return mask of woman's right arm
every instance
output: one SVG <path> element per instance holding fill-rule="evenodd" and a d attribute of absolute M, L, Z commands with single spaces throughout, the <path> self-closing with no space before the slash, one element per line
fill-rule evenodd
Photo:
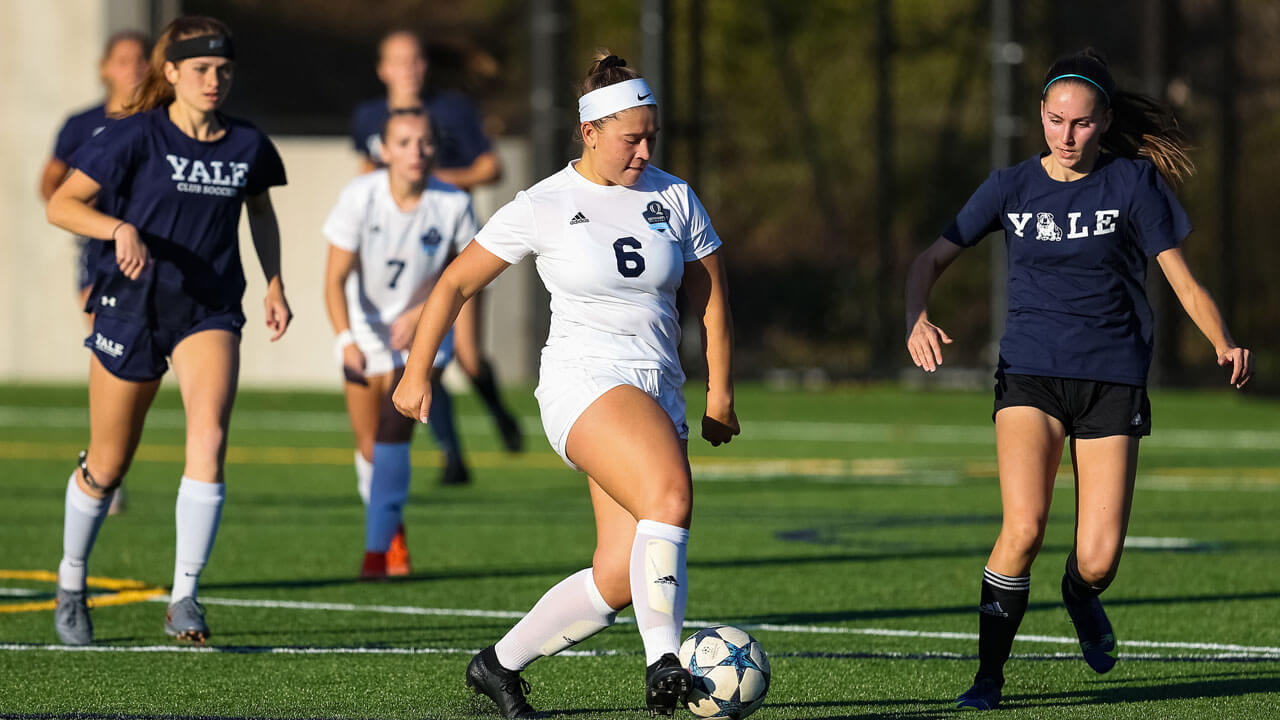
<path fill-rule="evenodd" d="M 393 403 L 401 415 L 427 423 L 430 398 L 430 373 L 434 359 L 444 337 L 452 326 L 464 303 L 489 284 L 510 265 L 475 242 L 471 242 L 445 269 L 428 298 L 421 314 L 404 373 L 393 394 Z"/>
<path fill-rule="evenodd" d="M 351 336 L 350 321 L 345 294 L 346 279 L 355 268 L 357 260 L 357 254 L 330 244 L 326 267 L 324 285 L 324 297 L 327 313 L 335 334 L 335 357 L 340 361 L 346 378 L 351 382 L 358 384 L 366 384 L 364 373 L 366 360 Z"/>
<path fill-rule="evenodd" d="M 53 194 L 46 206 L 46 218 L 51 223 L 80 236 L 105 240 L 114 240 L 116 244 L 116 259 L 121 271 L 131 280 L 137 280 L 148 260 L 148 253 L 134 226 L 120 219 L 98 211 L 94 206 L 94 201 L 102 186 L 79 170 L 75 170 Z"/>
<path fill-rule="evenodd" d="M 931 246 L 918 255 L 912 263 L 908 272 L 906 286 L 906 297 L 907 347 L 915 365 L 929 372 L 935 371 L 942 362 L 941 346 L 952 342 L 951 338 L 928 320 L 927 301 L 932 288 L 943 272 L 959 255 L 965 249 L 945 238 L 938 238 Z"/>

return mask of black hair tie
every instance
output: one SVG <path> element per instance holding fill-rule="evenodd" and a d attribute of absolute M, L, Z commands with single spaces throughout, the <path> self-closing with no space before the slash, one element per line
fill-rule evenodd
<path fill-rule="evenodd" d="M 599 66 L 601 70 L 617 67 L 626 67 L 627 63 L 625 60 L 615 55 L 609 55 L 601 60 Z"/>

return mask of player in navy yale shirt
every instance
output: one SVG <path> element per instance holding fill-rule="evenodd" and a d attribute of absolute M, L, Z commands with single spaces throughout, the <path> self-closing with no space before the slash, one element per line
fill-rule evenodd
<path fill-rule="evenodd" d="M 92 350 L 89 375 L 90 441 L 69 481 L 66 493 L 63 558 L 59 570 L 55 627 L 64 644 L 89 644 L 93 631 L 85 602 L 86 562 L 113 490 L 120 485 L 136 450 L 146 414 L 171 358 L 186 412 L 186 461 L 176 504 L 176 557 L 173 588 L 163 627 L 168 635 L 202 643 L 210 634 L 202 606 L 195 599 L 199 575 L 208 558 L 217 530 L 224 496 L 223 471 L 228 425 L 237 382 L 244 282 L 237 231 L 242 206 L 247 206 L 249 225 L 268 286 L 264 310 L 272 341 L 284 334 L 291 317 L 280 275 L 279 232 L 267 189 L 286 183 L 282 163 L 270 140 L 252 125 L 217 112 L 229 93 L 234 59 L 232 39 L 222 22 L 202 17 L 181 17 L 170 24 L 156 45 L 147 77 L 124 117 L 84 146 L 71 161 L 75 170 L 47 205 L 49 221 L 80 235 L 106 242 L 98 256 L 90 302 L 95 309 L 94 328 L 85 344 Z M 110 207 L 94 207 L 100 193 L 110 197 Z"/>
<path fill-rule="evenodd" d="M 108 40 L 99 64 L 99 74 L 108 92 L 105 102 L 71 116 L 67 119 L 57 135 L 53 151 L 42 170 L 40 182 L 40 195 L 46 204 L 57 188 L 67 177 L 75 152 L 117 118 L 145 75 L 150 42 L 146 36 L 136 31 L 122 31 L 112 35 Z M 87 238 L 80 237 L 77 270 L 77 283 L 82 308 L 87 301 L 93 279 L 92 265 L 97 243 Z"/>
<path fill-rule="evenodd" d="M 943 235 L 912 264 L 907 283 L 908 349 L 915 364 L 932 373 L 942 361 L 941 346 L 953 341 L 927 317 L 926 302 L 931 286 L 962 250 L 1003 228 L 1008 252 L 1008 311 L 996 377 L 994 417 L 1004 522 L 984 572 L 980 606 L 979 668 L 973 686 L 956 700 L 960 708 L 991 709 L 999 705 L 1004 679 L 1003 669 L 1027 603 L 1031 565 L 1041 547 L 1056 475 L 1067 437 L 1076 474 L 1077 529 L 1062 581 L 1062 596 L 1090 668 L 1104 674 L 1115 664 L 1115 637 L 1098 597 L 1116 576 L 1131 506 L 1140 437 L 1151 432 L 1150 408 L 1145 387 L 1152 354 L 1152 314 L 1144 290 L 1148 259 L 1154 257 L 1189 315 L 1213 346 L 1219 365 L 1230 369 L 1230 383 L 1241 388 L 1252 374 L 1250 352 L 1234 344 L 1214 302 L 1189 272 L 1179 245 L 1192 229 L 1170 186 L 1193 170 L 1171 114 L 1154 100 L 1118 90 L 1102 57 L 1090 50 L 1056 61 L 1045 78 L 1040 114 L 1049 151 L 990 174 Z"/>

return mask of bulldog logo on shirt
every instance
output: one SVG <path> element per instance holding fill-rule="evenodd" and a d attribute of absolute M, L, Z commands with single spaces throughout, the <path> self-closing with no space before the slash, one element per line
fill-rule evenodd
<path fill-rule="evenodd" d="M 1036 239 L 1041 241 L 1052 242 L 1061 242 L 1063 235 L 1063 230 L 1056 223 L 1052 213 L 1044 212 L 1036 214 L 1036 228 L 1037 232 Z"/>

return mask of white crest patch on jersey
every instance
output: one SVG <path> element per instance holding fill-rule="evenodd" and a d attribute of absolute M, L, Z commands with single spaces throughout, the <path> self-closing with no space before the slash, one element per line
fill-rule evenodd
<path fill-rule="evenodd" d="M 1063 235 L 1063 229 L 1056 224 L 1053 213 L 1044 212 L 1036 214 L 1036 239 L 1041 241 L 1052 242 L 1061 242 Z"/>

